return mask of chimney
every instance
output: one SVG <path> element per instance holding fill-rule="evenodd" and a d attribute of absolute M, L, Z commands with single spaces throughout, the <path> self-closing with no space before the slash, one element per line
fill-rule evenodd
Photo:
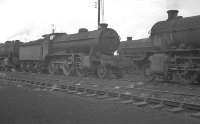
<path fill-rule="evenodd" d="M 78 33 L 81 33 L 88 32 L 88 29 L 84 28 L 80 28 L 78 31 Z"/>
<path fill-rule="evenodd" d="M 132 37 L 127 37 L 127 41 L 131 41 L 132 39 Z"/>
<path fill-rule="evenodd" d="M 102 23 L 99 25 L 99 29 L 104 29 L 108 27 L 108 24 L 106 23 Z"/>
<path fill-rule="evenodd" d="M 167 18 L 168 21 L 171 20 L 175 19 L 178 15 L 178 10 L 169 10 L 167 11 L 168 15 L 168 20 Z"/>

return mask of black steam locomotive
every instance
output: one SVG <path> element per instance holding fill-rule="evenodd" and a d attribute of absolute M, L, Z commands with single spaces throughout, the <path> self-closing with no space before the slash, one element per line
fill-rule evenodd
<path fill-rule="evenodd" d="M 168 18 L 166 21 L 162 21 L 155 24 L 152 28 L 150 37 L 147 39 L 139 40 L 139 43 L 135 41 L 126 41 L 122 43 L 119 50 L 119 54 L 123 56 L 127 56 L 131 57 L 133 62 L 134 62 L 136 67 L 143 71 L 145 75 L 151 79 L 162 80 L 166 80 L 175 82 L 192 83 L 199 83 L 200 81 L 200 22 L 200 16 L 187 17 L 185 18 L 178 16 L 178 10 L 168 10 Z M 130 44 L 128 45 L 122 45 L 124 44 Z M 139 59 L 134 59 L 139 57 Z"/>
<path fill-rule="evenodd" d="M 101 24 L 99 30 L 89 31 L 84 28 L 80 29 L 78 33 L 74 34 L 58 33 L 53 33 L 45 35 L 40 39 L 26 43 L 22 43 L 18 41 L 7 42 L 0 45 L 0 70 L 14 70 L 37 72 L 62 73 L 66 75 L 73 75 L 84 76 L 90 73 L 95 73 L 99 78 L 104 78 L 111 73 L 117 76 L 122 76 L 121 71 L 124 66 L 129 67 L 131 65 L 134 71 L 141 73 L 151 80 L 153 79 L 158 80 L 164 80 L 176 82 L 193 83 L 199 83 L 200 81 L 200 27 L 200 16 L 188 17 L 184 18 L 178 15 L 178 10 L 168 10 L 168 20 L 156 23 L 152 28 L 150 37 L 145 39 L 133 40 L 129 37 L 127 41 L 120 43 L 119 37 L 116 31 L 110 28 L 107 28 L 107 24 Z M 118 49 L 119 56 L 114 56 L 114 52 Z"/>
<path fill-rule="evenodd" d="M 74 34 L 58 33 L 54 33 L 43 35 L 43 38 L 25 43 L 17 42 L 13 41 L 8 43 L 6 42 L 0 50 L 1 54 L 1 63 L 2 69 L 7 70 L 13 69 L 22 71 L 41 72 L 48 72 L 52 74 L 58 73 L 62 73 L 65 75 L 73 75 L 84 76 L 90 73 L 95 73 L 100 78 L 105 78 L 110 73 L 112 73 L 119 77 L 120 75 L 119 63 L 115 61 L 120 59 L 114 57 L 114 53 L 117 49 L 120 43 L 119 37 L 116 31 L 110 28 L 107 28 L 107 24 L 101 24 L 98 30 L 90 31 L 84 28 L 79 29 L 78 33 Z M 10 65 L 4 66 L 6 63 L 5 61 L 9 59 Z M 9 49 L 6 47 L 9 46 Z M 5 56 L 3 55 L 5 52 Z"/>

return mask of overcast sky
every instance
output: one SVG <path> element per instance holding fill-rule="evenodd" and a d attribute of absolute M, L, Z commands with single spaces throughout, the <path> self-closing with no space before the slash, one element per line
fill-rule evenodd
<path fill-rule="evenodd" d="M 0 0 L 0 14 L 1 18 L 0 22 L 0 42 L 4 42 L 6 40 L 20 39 L 21 40 L 30 40 L 39 38 L 43 34 L 51 32 L 51 25 L 54 24 L 57 32 L 65 32 L 69 34 L 77 32 L 79 28 L 88 28 L 89 30 L 93 30 L 97 28 L 97 8 L 95 8 L 95 2 L 98 0 Z M 179 9 L 179 15 L 185 16 L 189 16 L 200 15 L 200 0 L 104 0 L 104 22 L 108 23 L 110 27 L 115 29 L 119 34 L 123 40 L 128 36 L 133 36 L 134 39 L 148 37 L 148 33 L 154 23 L 161 20 L 165 20 L 167 17 L 166 11 L 169 9 Z"/>

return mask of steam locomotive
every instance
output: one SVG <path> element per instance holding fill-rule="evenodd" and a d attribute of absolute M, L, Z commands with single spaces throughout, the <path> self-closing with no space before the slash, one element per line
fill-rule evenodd
<path fill-rule="evenodd" d="M 167 10 L 168 15 L 168 19 L 165 21 L 158 22 L 152 27 L 150 37 L 146 39 L 138 40 L 139 41 L 128 40 L 120 45 L 119 54 L 123 56 L 127 56 L 133 60 L 134 64 L 139 70 L 143 70 L 143 74 L 151 80 L 153 79 L 161 81 L 169 81 L 187 83 L 200 83 L 200 41 L 199 43 L 200 37 L 200 16 L 187 17 L 185 18 L 178 16 L 178 10 Z"/>
<path fill-rule="evenodd" d="M 2 56 L 0 61 L 2 70 L 7 70 L 14 69 L 18 71 L 44 72 L 48 72 L 52 74 L 61 73 L 65 75 L 72 75 L 85 76 L 90 73 L 94 73 L 100 78 L 104 78 L 111 73 L 117 76 L 120 76 L 119 62 L 115 61 L 120 59 L 114 56 L 114 52 L 117 50 L 120 43 L 119 37 L 116 31 L 110 28 L 107 28 L 107 24 L 101 24 L 98 30 L 90 31 L 84 28 L 79 29 L 78 33 L 75 34 L 57 33 L 54 32 L 50 34 L 43 35 L 43 37 L 37 40 L 28 42 L 26 43 L 22 43 L 18 41 L 6 42 L 0 49 L 1 56 Z M 8 61 L 6 64 L 6 60 Z"/>
<path fill-rule="evenodd" d="M 188 83 L 199 83 L 200 81 L 200 27 L 200 16 L 187 17 L 185 18 L 178 16 L 178 10 L 168 10 L 168 20 L 158 22 L 152 27 L 150 37 L 145 39 L 133 40 L 129 37 L 125 42 L 120 43 L 120 39 L 116 31 L 110 28 L 107 28 L 107 24 L 101 24 L 99 30 L 89 31 L 84 28 L 80 29 L 78 33 L 74 34 L 58 33 L 53 32 L 53 33 L 45 35 L 40 39 L 26 43 L 23 43 L 19 41 L 9 41 L 3 44 L 0 44 L 0 70 L 13 70 L 37 72 L 48 72 L 52 74 L 61 73 L 65 75 L 72 75 L 85 76 L 90 73 L 94 73 L 100 78 L 104 78 L 111 74 L 113 74 L 121 78 L 124 67 L 131 67 L 133 71 L 140 73 L 150 80 L 159 80 Z M 115 50 L 118 50 L 118 56 L 114 56 Z"/>

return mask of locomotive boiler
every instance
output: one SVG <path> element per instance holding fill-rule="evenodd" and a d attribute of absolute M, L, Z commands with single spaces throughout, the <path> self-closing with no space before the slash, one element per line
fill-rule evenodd
<path fill-rule="evenodd" d="M 36 41 L 31 41 L 33 42 L 26 43 L 20 47 L 19 57 L 22 64 L 21 67 L 27 70 L 32 70 L 37 71 L 38 69 L 42 69 L 46 68 L 49 72 L 53 74 L 58 73 L 63 73 L 66 75 L 76 75 L 83 76 L 89 73 L 97 73 L 98 77 L 103 78 L 107 76 L 109 71 L 117 72 L 117 66 L 114 65 L 112 60 L 114 53 L 117 49 L 120 43 L 119 37 L 116 31 L 110 28 L 107 28 L 107 24 L 101 24 L 99 30 L 89 31 L 85 28 L 79 29 L 78 33 L 74 34 L 58 33 L 54 33 L 43 35 L 43 38 Z M 108 58 L 110 58 L 109 60 L 108 62 Z"/>
<path fill-rule="evenodd" d="M 153 42 L 153 45 L 161 49 L 180 48 L 200 48 L 200 41 L 199 43 L 200 35 L 200 16 L 196 16 L 183 18 L 182 16 L 178 16 L 178 10 L 169 10 L 168 13 L 168 18 L 166 21 L 162 21 L 157 23 L 152 27 L 151 31 L 151 35 L 150 37 Z"/>
<path fill-rule="evenodd" d="M 152 45 L 156 48 L 158 49 L 158 51 L 152 55 L 149 59 L 151 63 L 150 66 L 150 70 L 153 75 L 157 78 L 161 78 L 167 80 L 179 82 L 183 82 L 198 83 L 200 82 L 200 37 L 200 16 L 187 17 L 185 18 L 178 16 L 178 10 L 169 10 L 168 13 L 168 18 L 166 21 L 162 21 L 157 23 L 152 27 L 151 31 L 150 40 L 152 41 Z"/>

